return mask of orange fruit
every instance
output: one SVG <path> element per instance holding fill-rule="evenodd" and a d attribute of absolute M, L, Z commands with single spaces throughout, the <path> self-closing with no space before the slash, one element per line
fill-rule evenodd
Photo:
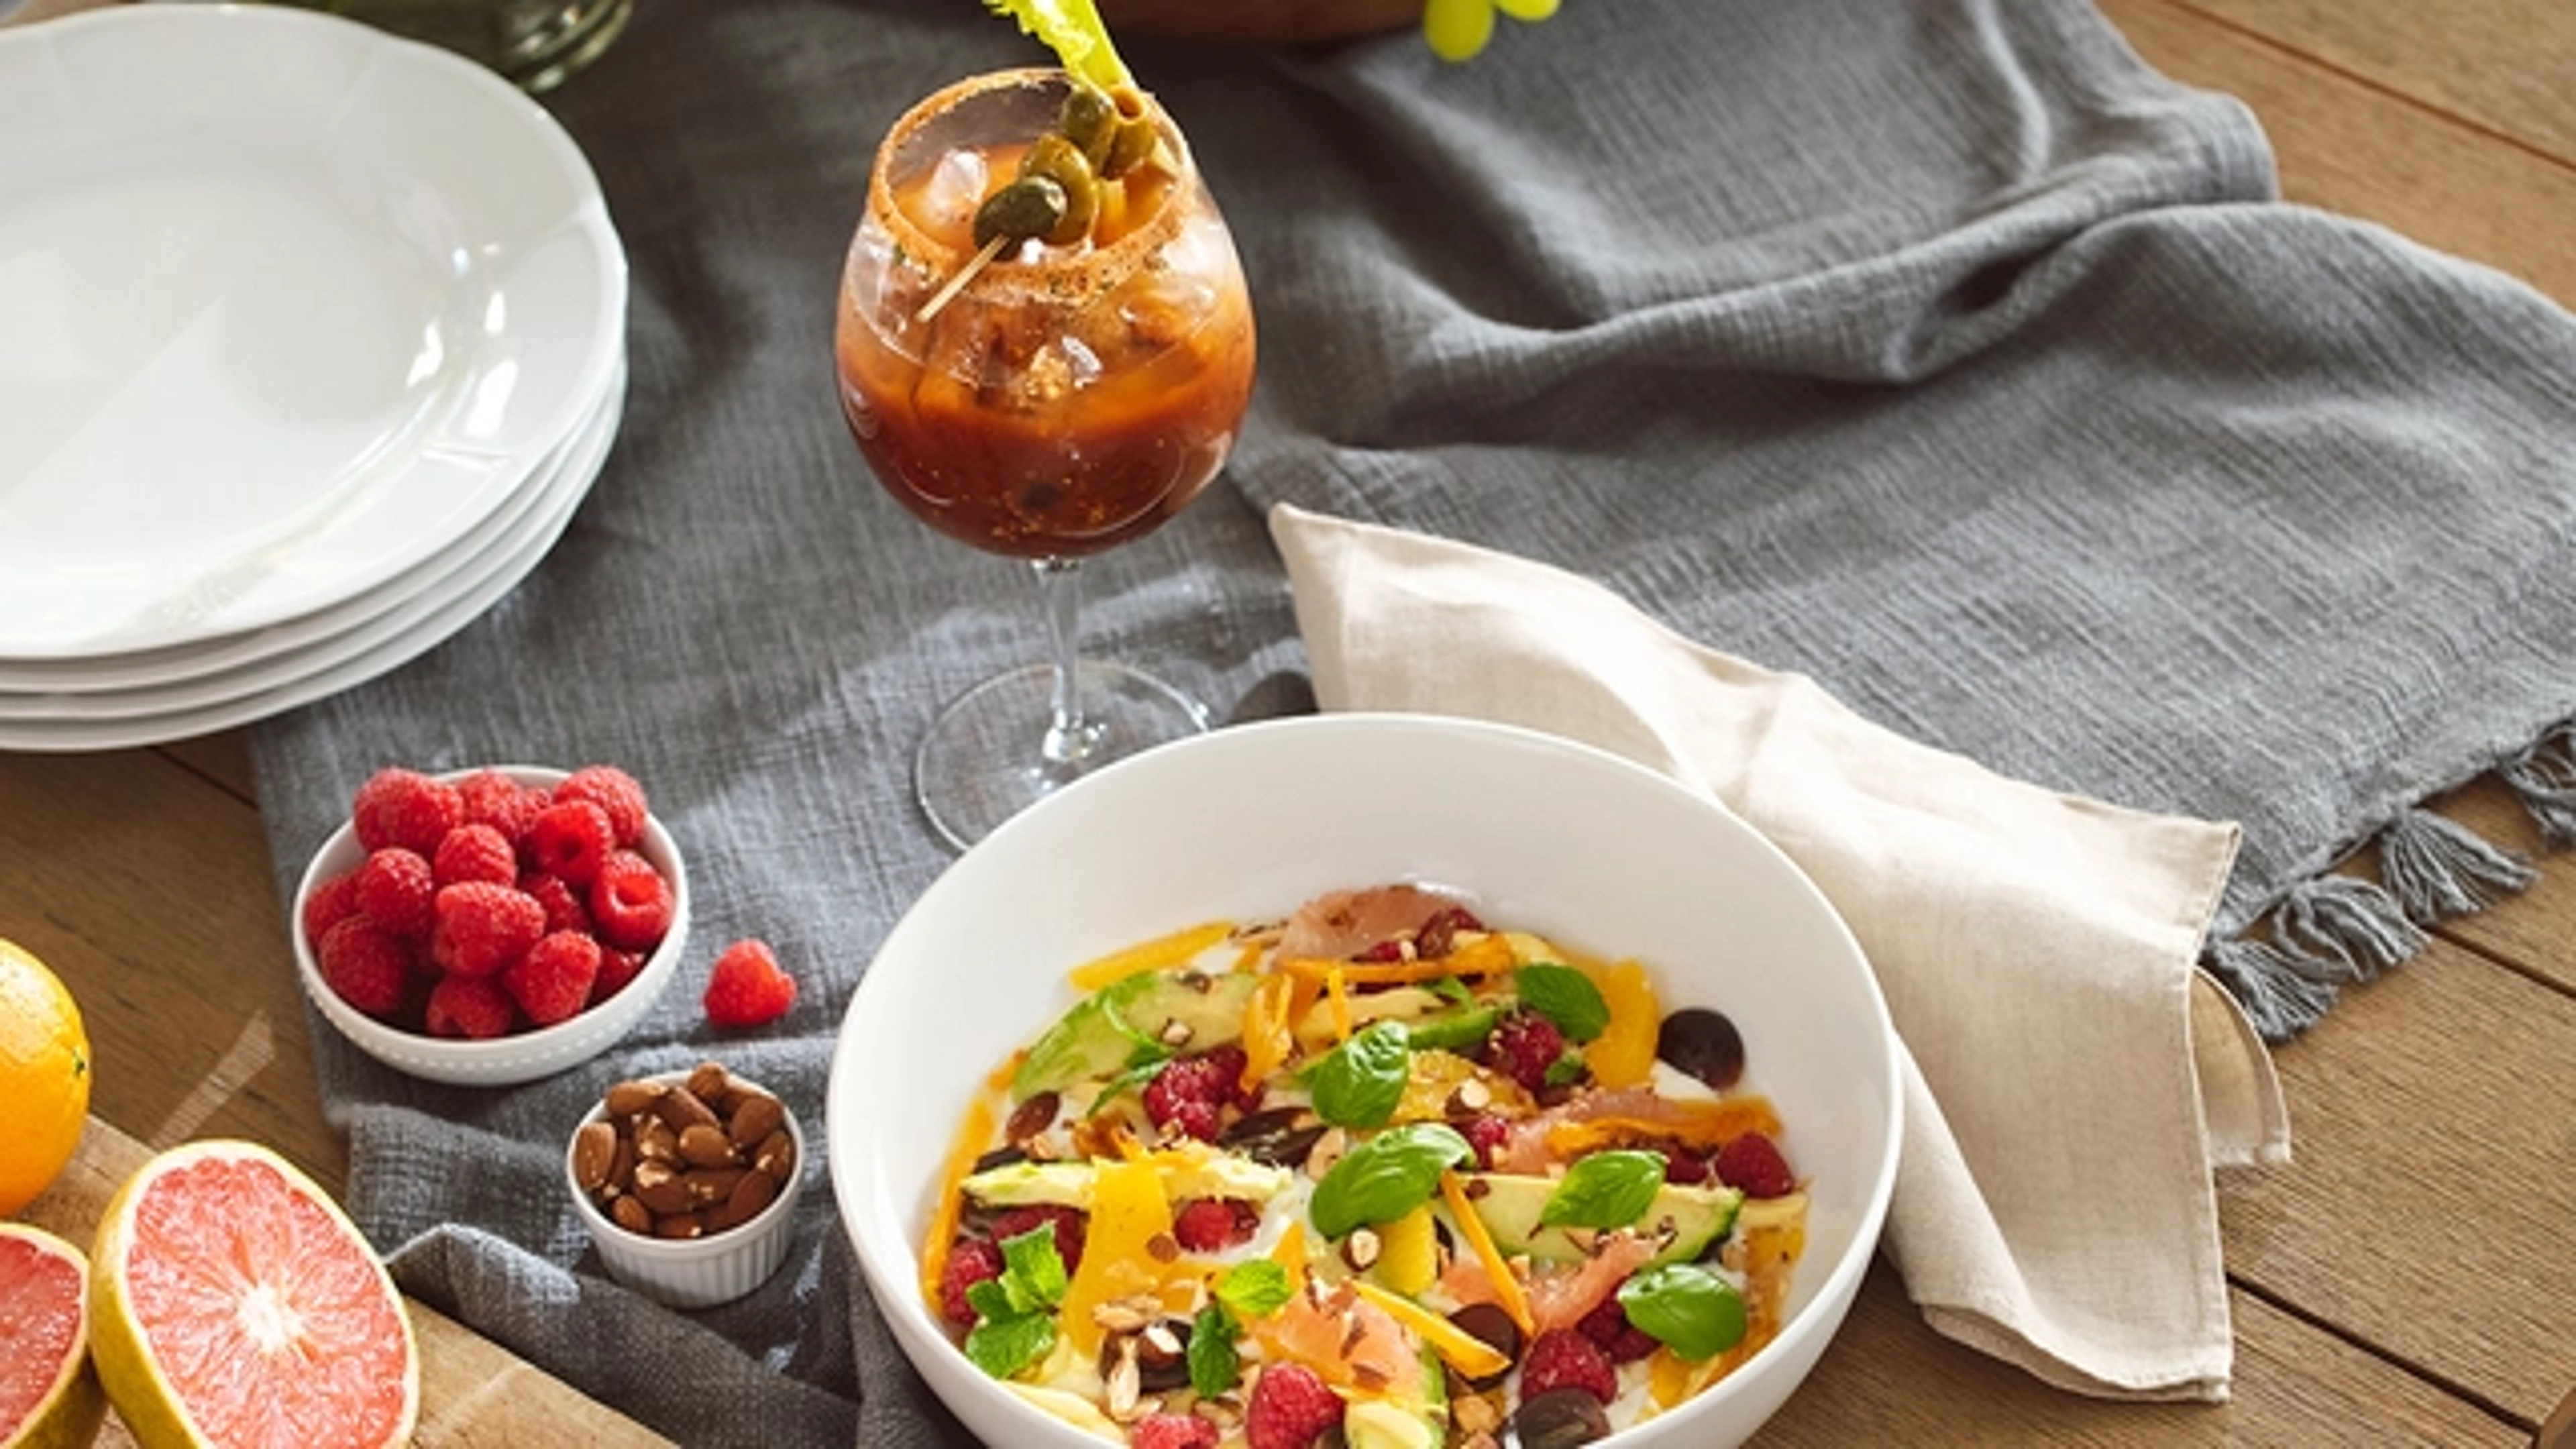
<path fill-rule="evenodd" d="M 141 1446 L 375 1446 L 405 1443 L 416 1425 L 420 1396 L 417 1346 L 402 1301 L 374 1250 L 328 1195 L 275 1152 L 247 1141 L 202 1140 L 167 1149 L 139 1169 L 108 1204 L 91 1253 L 92 1354 L 108 1397 Z"/>
<path fill-rule="evenodd" d="M 76 1149 L 86 1120 L 91 1081 L 89 1046 L 76 1003 L 63 983 L 31 952 L 0 937 L 0 1101 L 11 1103 L 9 1131 L 0 1134 L 0 1216 L 15 1214 L 42 1193 L 59 1174 Z"/>
<path fill-rule="evenodd" d="M 65 1449 L 90 1443 L 104 1418 L 106 1402 L 89 1361 L 87 1260 L 77 1247 L 31 1225 L 0 1222 L 0 1449 Z"/>

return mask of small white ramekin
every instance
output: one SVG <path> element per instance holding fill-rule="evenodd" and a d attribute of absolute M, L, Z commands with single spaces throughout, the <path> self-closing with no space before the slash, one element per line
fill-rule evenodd
<path fill-rule="evenodd" d="M 605 1117 L 605 1102 L 593 1106 L 566 1141 L 563 1181 L 612 1279 L 668 1306 L 684 1309 L 707 1308 L 745 1296 L 765 1282 L 780 1266 L 793 1237 L 794 1211 L 807 1171 L 806 1141 L 793 1108 L 786 1109 L 784 1124 L 795 1147 L 795 1169 L 768 1207 L 733 1229 L 692 1239 L 664 1239 L 638 1234 L 611 1221 L 580 1186 L 574 1168 L 574 1144 L 581 1126 Z M 649 1075 L 645 1080 L 684 1084 L 692 1073 L 682 1070 Z M 745 1086 L 766 1088 L 744 1077 Z"/>

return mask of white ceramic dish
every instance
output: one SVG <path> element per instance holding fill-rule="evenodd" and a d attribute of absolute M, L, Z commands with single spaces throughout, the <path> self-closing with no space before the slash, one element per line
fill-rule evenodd
<path fill-rule="evenodd" d="M 436 552 L 509 498 L 601 395 L 623 342 L 626 264 L 588 162 L 547 112 L 491 73 L 451 54 L 312 11 L 270 6 L 123 4 L 0 34 L 0 353 L 0 571 L 14 583 L 0 622 L 0 657 L 50 660 L 156 648 L 272 624 L 358 593 Z"/>
<path fill-rule="evenodd" d="M 748 1221 L 726 1232 L 692 1239 L 664 1239 L 637 1235 L 610 1221 L 580 1187 L 574 1165 L 572 1141 L 568 1136 L 565 1155 L 565 1185 L 612 1279 L 669 1306 L 684 1309 L 708 1308 L 748 1295 L 777 1271 L 793 1238 L 795 1211 L 808 1165 L 806 1139 L 791 1107 L 784 1122 L 795 1147 L 795 1169 L 770 1205 Z M 684 1083 L 691 1073 L 685 1070 L 654 1074 L 652 1080 Z M 604 1116 L 605 1106 L 595 1106 L 575 1128 Z"/>
<path fill-rule="evenodd" d="M 1806 1246 L 1784 1330 L 1732 1376 L 1679 1409 L 1602 1442 L 1610 1446 L 1707 1449 L 1747 1438 L 1803 1380 L 1847 1311 L 1879 1238 L 1897 1159 L 1899 1104 L 1894 1032 L 1867 962 L 1824 898 L 1778 850 L 1710 799 L 1608 754 L 1517 729 L 1425 717 L 1330 715 L 1233 727 L 1151 751 L 1079 782 L 1004 824 L 934 882 L 887 938 L 857 989 L 837 1042 L 825 1112 L 825 1151 L 842 1218 L 891 1330 L 941 1399 L 986 1442 L 1070 1448 L 1098 1443 L 987 1380 L 945 1336 L 919 1286 L 919 1246 L 955 1121 L 988 1073 L 1077 999 L 1064 974 L 1078 963 L 1207 919 L 1272 920 L 1326 890 L 1411 878 L 1464 891 L 1488 920 L 1525 926 L 1575 949 L 1647 962 L 1667 1006 L 1717 1005 L 1743 1030 L 1753 1085 L 1775 1099 L 1798 1172 L 1812 1179 Z"/>
<path fill-rule="evenodd" d="M 491 556 L 470 561 L 429 593 L 406 601 L 380 620 L 315 642 L 309 649 L 254 665 L 248 681 L 181 679 L 170 692 L 145 691 L 138 695 L 46 695 L 15 698 L 0 694 L 0 748 L 39 752 L 119 749 L 190 737 L 251 722 L 347 689 L 399 666 L 447 639 L 490 609 L 543 560 L 571 520 L 600 471 L 617 431 L 622 392 L 568 453 L 540 508 L 495 542 Z"/>
<path fill-rule="evenodd" d="M 370 1017 L 340 998 L 324 981 L 312 947 L 301 928 L 305 902 L 319 884 L 356 867 L 365 858 L 352 825 L 344 821 L 314 854 L 301 878 L 287 918 L 304 994 L 341 1035 L 373 1058 L 415 1077 L 453 1085 L 500 1086 L 532 1081 L 570 1068 L 615 1044 L 647 1014 L 676 974 L 686 948 L 692 900 L 682 853 L 658 818 L 648 818 L 641 850 L 671 885 L 675 910 L 667 933 L 633 980 L 615 996 L 556 1026 L 485 1040 L 443 1039 L 403 1030 Z M 522 784 L 552 786 L 566 777 L 565 770 L 522 765 L 496 767 Z M 440 775 L 452 782 L 474 772 L 462 769 Z"/>

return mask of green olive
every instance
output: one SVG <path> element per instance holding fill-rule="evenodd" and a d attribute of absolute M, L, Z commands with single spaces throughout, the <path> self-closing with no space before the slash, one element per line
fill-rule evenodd
<path fill-rule="evenodd" d="M 1108 158 L 1118 116 L 1115 104 L 1105 92 L 1093 86 L 1077 84 L 1067 95 L 1060 112 L 1058 129 L 1085 157 L 1096 171 Z"/>
<path fill-rule="evenodd" d="M 1069 245 L 1086 237 L 1099 208 L 1100 190 L 1090 162 L 1072 141 L 1060 134 L 1050 133 L 1040 136 L 1023 156 L 1019 172 L 1022 178 L 1045 178 L 1060 187 L 1065 199 L 1065 208 L 1057 224 L 1043 235 L 1049 245 Z"/>
<path fill-rule="evenodd" d="M 974 218 L 973 237 L 979 250 L 1001 237 L 1015 242 L 1048 235 L 1060 225 L 1067 211 L 1067 196 L 1062 185 L 1046 176 L 1022 175 L 995 192 L 980 205 Z"/>
<path fill-rule="evenodd" d="M 1106 156 L 1097 169 L 1100 176 L 1110 178 L 1122 176 L 1150 157 L 1159 141 L 1159 133 L 1153 121 L 1151 105 L 1141 94 L 1130 89 L 1111 98 L 1117 114 Z"/>

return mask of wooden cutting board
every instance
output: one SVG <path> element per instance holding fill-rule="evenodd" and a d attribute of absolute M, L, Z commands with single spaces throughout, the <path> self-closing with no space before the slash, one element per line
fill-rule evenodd
<path fill-rule="evenodd" d="M 594 1401 L 449 1318 L 417 1302 L 406 1299 L 422 1362 L 422 1409 L 414 1443 L 422 1449 L 458 1449 L 506 1446 L 515 1449 L 666 1445 L 672 1442 Z M 110 1196 L 150 1157 L 144 1145 L 94 1116 L 88 1121 L 79 1151 L 60 1178 L 21 1216 L 87 1249 Z M 130 1446 L 134 1441 L 112 1414 L 97 1441 L 100 1446 Z"/>

